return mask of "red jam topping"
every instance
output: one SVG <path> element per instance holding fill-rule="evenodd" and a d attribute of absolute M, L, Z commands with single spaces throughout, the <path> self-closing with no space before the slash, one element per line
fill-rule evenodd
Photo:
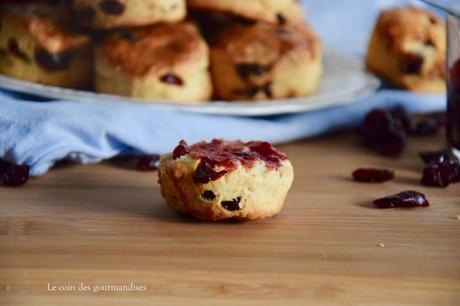
<path fill-rule="evenodd" d="M 182 140 L 173 152 L 173 158 L 176 159 L 188 154 L 191 158 L 201 161 L 194 174 L 194 179 L 195 183 L 200 183 L 205 184 L 218 179 L 224 175 L 236 169 L 240 163 L 249 170 L 259 160 L 264 161 L 267 168 L 276 169 L 281 166 L 282 161 L 286 160 L 287 156 L 273 147 L 270 143 L 266 142 L 255 141 L 246 143 L 240 141 L 228 142 L 216 139 L 209 143 L 205 142 L 201 142 L 189 147 L 186 142 Z M 222 168 L 219 171 L 215 170 L 216 167 Z"/>

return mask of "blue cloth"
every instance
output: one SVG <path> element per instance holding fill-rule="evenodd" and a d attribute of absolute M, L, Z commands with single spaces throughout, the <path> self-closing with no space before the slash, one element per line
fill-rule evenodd
<path fill-rule="evenodd" d="M 216 138 L 252 140 L 261 139 L 278 143 L 326 133 L 356 125 L 367 111 L 375 107 L 390 107 L 396 105 L 403 105 L 411 112 L 421 113 L 445 110 L 445 97 L 438 95 L 422 95 L 400 90 L 385 89 L 379 91 L 373 96 L 361 99 L 355 103 L 302 114 L 252 118 L 195 114 L 177 111 L 167 111 L 153 105 L 131 104 L 108 102 L 81 103 L 69 101 L 55 101 L 38 103 L 32 98 L 0 90 L 0 156 L 17 163 L 31 165 L 31 175 L 42 175 L 57 161 L 65 158 L 84 163 L 97 162 L 120 154 L 143 153 L 162 153 L 171 150 L 181 138 L 191 142 Z M 326 48 L 339 48 L 356 56 L 363 56 L 370 30 L 381 7 L 403 3 L 395 0 L 375 0 L 371 1 L 353 0 L 326 1 L 322 0 L 305 0 L 310 21 L 323 38 Z"/>

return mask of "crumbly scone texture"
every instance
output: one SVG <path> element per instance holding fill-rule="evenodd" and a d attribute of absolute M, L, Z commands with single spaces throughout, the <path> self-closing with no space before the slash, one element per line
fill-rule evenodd
<path fill-rule="evenodd" d="M 319 38 L 308 25 L 275 25 L 263 22 L 259 22 L 249 25 L 239 24 L 221 32 L 217 40 L 211 46 L 211 69 L 216 97 L 225 100 L 254 100 L 290 98 L 309 95 L 315 92 L 319 85 L 323 70 L 322 61 L 322 45 Z"/>
<path fill-rule="evenodd" d="M 446 54 L 446 31 L 443 21 L 435 14 L 427 10 L 413 6 L 391 8 L 382 12 L 379 17 L 370 40 L 366 61 L 368 69 L 390 80 L 398 86 L 414 91 L 433 93 L 442 93 L 446 91 L 445 76 Z"/>
<path fill-rule="evenodd" d="M 257 162 L 254 166 L 248 169 L 240 165 L 237 169 L 208 184 L 196 184 L 193 179 L 193 175 L 200 162 L 185 155 L 174 161 L 171 154 L 167 154 L 161 157 L 158 174 L 161 192 L 168 206 L 177 212 L 191 215 L 201 220 L 208 221 L 220 221 L 229 219 L 242 220 L 255 220 L 267 218 L 278 214 L 282 209 L 286 195 L 292 184 L 294 177 L 292 164 L 287 160 L 283 161 L 278 169 L 270 169 L 261 161 Z M 240 209 L 232 211 L 225 208 L 225 202 L 237 201 Z M 210 192 L 216 197 L 205 196 Z"/>
<path fill-rule="evenodd" d="M 163 99 L 182 102 L 199 103 L 210 98 L 212 93 L 212 85 L 209 70 L 209 49 L 206 43 L 199 33 L 195 25 L 189 22 L 183 22 L 174 24 L 161 24 L 143 28 L 120 31 L 106 39 L 96 48 L 95 63 L 96 74 L 95 79 L 96 91 L 106 93 L 149 99 Z"/>
<path fill-rule="evenodd" d="M 25 80 L 57 86 L 75 88 L 84 88 L 92 82 L 92 45 L 90 37 L 75 30 L 73 26 L 65 22 L 69 16 L 68 11 L 43 4 L 34 4 L 20 5 L 8 4 L 0 6 L 0 73 Z"/>
<path fill-rule="evenodd" d="M 301 23 L 304 18 L 301 6 L 298 0 L 187 0 L 188 5 L 193 8 L 228 13 L 243 17 L 250 19 L 264 21 L 274 23 Z"/>
<path fill-rule="evenodd" d="M 176 22 L 185 18 L 186 14 L 186 5 L 185 0 L 73 0 L 72 7 L 77 17 L 80 21 L 84 25 L 96 28 L 108 29 L 122 27 L 143 26 L 161 22 Z"/>

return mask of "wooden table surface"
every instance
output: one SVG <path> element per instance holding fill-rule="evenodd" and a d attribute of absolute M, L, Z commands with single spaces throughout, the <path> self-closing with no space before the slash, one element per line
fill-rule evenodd
<path fill-rule="evenodd" d="M 408 149 L 399 159 L 380 157 L 360 146 L 353 135 L 337 135 L 292 144 L 280 147 L 289 154 L 296 171 L 295 182 L 281 214 L 274 218 L 258 222 L 210 224 L 179 217 L 165 206 L 156 183 L 156 173 L 141 173 L 130 169 L 129 161 L 121 161 L 89 166 L 69 165 L 59 166 L 43 177 L 34 179 L 20 189 L 0 188 L 0 305 L 16 306 L 25 305 L 69 306 L 74 305 L 375 305 L 460 305 L 460 219 L 460 184 L 443 189 L 421 187 L 418 182 L 423 165 L 416 155 L 419 150 L 443 148 L 443 137 L 411 139 Z M 424 192 L 432 203 L 432 207 L 409 210 L 376 210 L 370 204 L 374 198 L 412 189 Z M 358 184 L 350 181 L 350 173 L 360 166 L 375 166 L 396 169 L 397 180 L 381 185 Z M 124 291 L 115 291 L 124 285 Z"/>

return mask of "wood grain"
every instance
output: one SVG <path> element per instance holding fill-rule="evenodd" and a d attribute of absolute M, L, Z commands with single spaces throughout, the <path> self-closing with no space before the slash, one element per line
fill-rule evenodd
<path fill-rule="evenodd" d="M 156 181 L 156 174 L 132 171 L 129 160 L 89 166 L 65 165 L 56 168 L 44 177 L 32 179 L 28 185 L 18 189 L 0 188 L 0 305 L 57 305 L 353 305 L 460 305 L 460 223 L 460 184 L 443 189 L 421 187 L 418 183 L 422 166 L 416 154 L 420 149 L 439 149 L 445 145 L 442 137 L 412 139 L 406 152 L 399 158 L 386 158 L 376 155 L 359 145 L 353 135 L 339 135 L 282 146 L 295 165 L 296 179 L 283 211 L 278 217 L 258 222 L 213 224 L 198 222 L 177 216 L 163 204 Z M 409 210 L 374 210 L 370 204 L 374 198 L 414 188 L 425 193 L 433 205 L 429 208 Z M 397 180 L 381 185 L 358 184 L 351 181 L 350 173 L 360 166 L 375 166 L 396 169 Z M 145 291 L 106 292 L 48 291 L 48 285 L 79 285 L 83 283 L 90 287 L 98 285 L 145 285 Z"/>

